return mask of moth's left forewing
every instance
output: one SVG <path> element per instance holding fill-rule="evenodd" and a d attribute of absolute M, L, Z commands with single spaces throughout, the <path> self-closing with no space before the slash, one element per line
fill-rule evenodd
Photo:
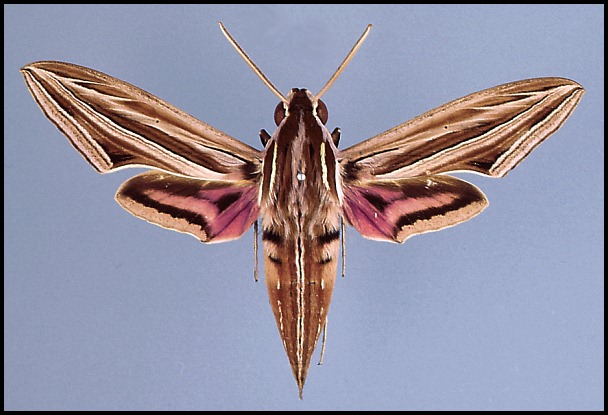
<path fill-rule="evenodd" d="M 248 181 L 236 182 L 210 181 L 178 176 L 159 171 L 150 171 L 138 175 L 123 183 L 116 194 L 116 200 L 123 208 L 138 217 L 165 228 L 190 234 L 204 242 L 221 242 L 239 238 L 253 223 L 258 218 L 259 208 L 257 204 L 258 184 Z"/>
<path fill-rule="evenodd" d="M 181 175 L 209 180 L 233 180 L 254 179 L 260 175 L 261 152 L 202 122 L 155 96 L 126 82 L 89 68 L 64 62 L 42 61 L 27 65 L 21 70 L 29 90 L 43 112 L 64 134 L 70 142 L 98 172 L 104 173 L 131 166 L 145 166 Z"/>
<path fill-rule="evenodd" d="M 121 206 L 134 215 L 166 228 L 191 234 L 205 242 L 217 242 L 239 238 L 258 217 L 259 207 L 257 203 L 261 173 L 261 152 L 200 121 L 149 93 L 125 82 L 89 68 L 62 62 L 47 61 L 33 63 L 22 68 L 22 73 L 30 91 L 44 113 L 66 136 L 70 142 L 99 173 L 106 173 L 125 167 L 143 166 L 160 169 L 138 175 L 123 184 L 115 197 Z"/>

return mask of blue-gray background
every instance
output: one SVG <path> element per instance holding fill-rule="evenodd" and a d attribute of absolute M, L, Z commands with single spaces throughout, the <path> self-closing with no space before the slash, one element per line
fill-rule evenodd
<path fill-rule="evenodd" d="M 287 5 L 227 6 L 4 6 L 4 201 L 4 407 L 10 409 L 603 409 L 604 405 L 604 140 L 604 6 L 352 6 Z M 301 402 L 269 305 L 264 282 L 253 283 L 252 231 L 236 242 L 204 246 L 189 236 L 155 227 L 124 212 L 112 198 L 119 185 L 139 170 L 125 170 L 105 176 L 96 174 L 36 107 L 18 71 L 28 62 L 50 59 L 79 63 L 136 84 L 221 130 L 259 148 L 258 129 L 273 129 L 272 115 L 277 100 L 242 61 L 218 30 L 220 19 L 277 87 L 285 93 L 293 86 L 319 91 L 369 22 L 375 24 L 371 34 L 347 70 L 324 97 L 330 111 L 329 128 L 342 127 L 342 148 L 361 141 L 452 99 L 505 82 L 540 76 L 564 76 L 580 82 L 588 91 L 567 123 L 505 179 L 497 180 L 475 175 L 459 175 L 482 187 L 492 204 L 483 214 L 458 227 L 413 238 L 402 246 L 365 240 L 350 227 L 347 232 L 347 277 L 337 281 L 331 310 L 324 366 L 312 365 Z"/>

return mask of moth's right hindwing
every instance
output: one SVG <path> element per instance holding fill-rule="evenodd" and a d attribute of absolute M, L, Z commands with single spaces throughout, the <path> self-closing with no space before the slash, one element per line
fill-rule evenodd
<path fill-rule="evenodd" d="M 503 177 L 520 162 L 538 145 L 553 133 L 562 125 L 581 99 L 584 89 L 576 82 L 561 78 L 540 78 L 509 83 L 472 94 L 444 105 L 363 142 L 341 151 L 339 157 L 344 193 L 343 212 L 350 223 L 368 238 L 402 242 L 412 235 L 441 229 L 468 220 L 483 210 L 488 203 L 481 191 L 467 182 L 442 174 L 457 171 L 472 172 L 495 177 Z"/>

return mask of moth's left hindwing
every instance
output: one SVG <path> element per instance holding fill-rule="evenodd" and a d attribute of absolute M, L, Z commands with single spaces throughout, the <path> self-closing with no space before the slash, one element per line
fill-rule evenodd
<path fill-rule="evenodd" d="M 159 171 L 150 171 L 136 176 L 123 183 L 116 194 L 116 199 L 121 206 L 134 215 L 157 225 L 193 235 L 204 242 L 221 242 L 239 238 L 257 219 L 259 212 L 257 201 L 258 186 L 247 182 L 241 184 L 217 181 L 209 181 L 172 175 Z"/>
<path fill-rule="evenodd" d="M 120 205 L 134 215 L 166 228 L 191 234 L 205 242 L 217 242 L 239 238 L 257 218 L 259 211 L 257 203 L 262 156 L 261 152 L 196 119 L 156 97 L 127 83 L 94 70 L 73 64 L 49 61 L 33 63 L 24 67 L 22 72 L 29 90 L 44 113 L 66 136 L 71 143 L 98 172 L 104 173 L 125 167 L 149 167 L 162 170 L 140 174 L 124 183 L 115 196 Z"/>

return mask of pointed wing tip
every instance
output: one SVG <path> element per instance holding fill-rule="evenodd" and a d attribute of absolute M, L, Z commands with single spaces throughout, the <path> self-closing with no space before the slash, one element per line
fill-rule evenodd
<path fill-rule="evenodd" d="M 29 87 L 31 91 L 31 88 L 30 86 L 33 78 L 37 77 L 36 76 L 35 74 L 39 71 L 40 67 L 39 69 L 38 64 L 41 62 L 34 62 L 23 66 L 24 67 L 20 68 L 20 72 L 25 79 L 25 80 L 28 85 L 28 89 Z"/>
<path fill-rule="evenodd" d="M 536 78 L 529 81 L 535 82 L 546 83 L 551 83 L 553 88 L 566 88 L 566 91 L 560 94 L 565 97 L 576 97 L 576 99 L 569 104 L 573 108 L 577 105 L 580 100 L 582 96 L 586 91 L 584 87 L 579 83 L 571 79 L 562 77 L 551 77 L 547 78 Z"/>
<path fill-rule="evenodd" d="M 564 83 L 572 86 L 583 91 L 585 91 L 584 87 L 579 83 L 575 81 L 568 78 L 557 78 L 565 81 Z"/>
<path fill-rule="evenodd" d="M 561 83 L 563 87 L 570 87 L 571 91 L 568 95 L 577 95 L 577 101 L 576 99 L 577 104 L 580 99 L 580 98 L 586 91 L 584 87 L 582 85 L 575 81 L 567 78 L 554 78 L 557 80 Z"/>
<path fill-rule="evenodd" d="M 41 62 L 32 62 L 25 65 L 21 68 L 20 67 L 20 72 L 25 73 L 23 72 L 28 72 L 36 69 L 38 65 Z"/>
<path fill-rule="evenodd" d="M 34 72 L 45 69 L 45 66 L 54 65 L 72 65 L 61 62 L 55 61 L 36 61 L 27 64 L 23 66 L 20 70 L 20 72 L 24 73 L 29 72 Z"/>

